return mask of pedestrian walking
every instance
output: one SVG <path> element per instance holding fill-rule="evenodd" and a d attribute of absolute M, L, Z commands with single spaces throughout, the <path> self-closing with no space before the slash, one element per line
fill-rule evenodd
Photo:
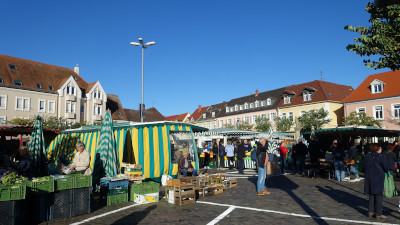
<path fill-rule="evenodd" d="M 308 148 L 310 155 L 311 166 L 310 173 L 312 178 L 319 178 L 320 160 L 321 151 L 321 147 L 318 139 L 315 137 L 311 142 L 308 147 Z"/>
<path fill-rule="evenodd" d="M 385 174 L 388 170 L 387 162 L 385 156 L 381 154 L 382 150 L 379 145 L 374 143 L 370 145 L 370 153 L 365 156 L 364 161 L 365 178 L 364 189 L 365 194 L 369 195 L 369 199 L 368 216 L 373 218 L 374 216 L 378 219 L 386 219 L 387 217 L 382 214 L 382 204 L 384 188 L 384 184 Z"/>
<path fill-rule="evenodd" d="M 284 174 L 286 173 L 286 166 L 287 160 L 286 156 L 287 158 L 288 149 L 285 142 L 282 142 L 279 148 L 280 152 L 281 162 L 281 173 Z"/>
<path fill-rule="evenodd" d="M 204 167 L 205 169 L 209 169 L 209 165 L 210 153 L 210 149 L 207 143 L 205 143 L 203 148 L 204 160 Z"/>
<path fill-rule="evenodd" d="M 224 168 L 225 156 L 225 148 L 223 144 L 223 141 L 220 141 L 219 144 L 219 158 L 220 164 L 219 162 L 220 169 Z"/>
<path fill-rule="evenodd" d="M 347 158 L 345 162 L 347 166 L 347 168 L 348 178 L 345 178 L 345 180 L 347 180 L 350 182 L 356 182 L 360 181 L 360 179 L 358 173 L 356 169 L 357 159 L 357 146 L 359 143 L 355 141 L 351 144 L 353 145 L 347 150 Z M 353 179 L 352 181 L 350 177 L 352 173 L 355 177 L 354 181 Z"/>
<path fill-rule="evenodd" d="M 267 165 L 269 162 L 268 156 L 267 152 L 268 148 L 267 140 L 265 138 L 261 138 L 260 140 L 260 144 L 257 148 L 257 154 L 256 152 L 257 158 L 258 171 L 257 190 L 257 194 L 259 195 L 263 195 L 270 194 L 270 192 L 266 190 L 265 183 L 266 175 Z"/>
<path fill-rule="evenodd" d="M 213 156 L 212 161 L 215 166 L 215 168 L 218 168 L 218 160 L 219 148 L 217 143 L 216 140 L 213 144 L 212 150 Z"/>
<path fill-rule="evenodd" d="M 234 146 L 232 145 L 232 141 L 228 141 L 228 145 L 225 148 L 226 155 L 228 159 L 229 169 L 230 170 L 234 169 L 233 168 L 234 154 Z"/>
<path fill-rule="evenodd" d="M 244 166 L 245 150 L 244 144 L 242 141 L 237 147 L 237 152 L 238 168 L 238 173 L 240 174 L 244 174 Z"/>
<path fill-rule="evenodd" d="M 304 144 L 302 139 L 300 139 L 298 143 L 297 145 L 296 143 L 296 172 L 300 174 L 300 175 L 304 175 L 305 173 L 305 160 L 308 150 L 306 145 Z"/>
<path fill-rule="evenodd" d="M 337 181 L 345 181 L 345 162 L 344 164 L 345 153 L 344 149 L 341 143 L 339 143 L 336 139 L 333 143 L 334 149 L 333 147 L 332 154 L 332 158 L 334 162 L 335 175 L 337 179 Z"/>

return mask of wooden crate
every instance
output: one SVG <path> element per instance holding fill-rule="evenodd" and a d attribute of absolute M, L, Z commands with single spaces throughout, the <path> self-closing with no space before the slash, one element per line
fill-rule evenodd
<path fill-rule="evenodd" d="M 129 168 L 139 170 L 143 169 L 141 168 L 143 167 L 139 164 L 131 164 L 123 162 L 121 164 L 122 169 L 123 168 Z"/>
<path fill-rule="evenodd" d="M 195 187 L 194 189 L 196 193 L 196 199 L 201 198 L 205 196 L 204 193 L 204 188 L 200 187 Z"/>
<path fill-rule="evenodd" d="M 214 187 L 214 195 L 218 194 L 222 194 L 223 192 L 223 185 L 216 185 L 218 186 Z"/>
<path fill-rule="evenodd" d="M 194 184 L 192 185 L 197 186 L 198 181 L 198 177 L 181 177 L 180 179 L 180 183 L 183 184 Z"/>
<path fill-rule="evenodd" d="M 170 179 L 172 180 L 167 180 L 166 182 L 166 186 L 168 186 L 172 187 L 178 185 L 182 184 L 181 183 L 180 180 L 176 179 Z"/>
<path fill-rule="evenodd" d="M 230 182 L 230 188 L 238 187 L 237 186 L 237 179 L 231 179 Z"/>
<path fill-rule="evenodd" d="M 193 184 L 182 184 L 174 186 L 174 192 L 175 204 L 179 204 L 180 206 L 190 204 L 195 203 L 196 199 L 196 195 Z"/>
<path fill-rule="evenodd" d="M 206 176 L 202 176 L 204 177 L 198 177 L 196 187 L 204 187 L 210 184 L 210 177 Z"/>
<path fill-rule="evenodd" d="M 223 187 L 224 189 L 228 189 L 231 188 L 230 185 L 230 180 L 224 180 Z"/>

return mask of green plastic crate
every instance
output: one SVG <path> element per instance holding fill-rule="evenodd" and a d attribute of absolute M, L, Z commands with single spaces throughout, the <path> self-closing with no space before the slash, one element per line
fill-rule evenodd
<path fill-rule="evenodd" d="M 91 175 L 73 174 L 69 176 L 75 177 L 74 178 L 74 188 L 92 187 L 92 177 Z"/>
<path fill-rule="evenodd" d="M 70 175 L 63 175 L 63 178 L 57 177 L 54 179 L 55 181 L 56 190 L 62 190 L 73 189 L 74 187 L 75 179 L 76 178 Z"/>
<path fill-rule="evenodd" d="M 139 184 L 133 184 L 131 185 L 130 194 L 132 198 L 135 193 L 138 194 L 143 194 L 154 193 L 159 192 L 159 184 L 155 182 L 150 181 L 148 182 L 143 182 Z"/>
<path fill-rule="evenodd" d="M 29 188 L 32 193 L 41 193 L 54 192 L 55 190 L 55 183 L 54 179 L 52 179 L 48 180 L 39 182 L 31 182 Z"/>
<path fill-rule="evenodd" d="M 13 186 L 5 185 L 0 185 L 0 201 L 5 201 L 20 200 L 25 199 L 26 195 L 26 186 L 24 185 L 11 185 Z"/>
<path fill-rule="evenodd" d="M 107 194 L 107 196 L 113 195 L 124 194 L 128 194 L 129 192 L 128 193 L 128 188 L 126 187 L 127 188 L 114 189 L 110 189 Z"/>
<path fill-rule="evenodd" d="M 128 193 L 124 194 L 113 195 L 107 196 L 107 206 L 121 203 L 128 202 Z"/>

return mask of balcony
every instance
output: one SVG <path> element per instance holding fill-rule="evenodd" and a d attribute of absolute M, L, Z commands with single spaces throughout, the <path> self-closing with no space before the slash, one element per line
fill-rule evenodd
<path fill-rule="evenodd" d="M 65 97 L 67 101 L 71 101 L 75 102 L 76 100 L 76 96 L 72 95 L 65 95 Z"/>
<path fill-rule="evenodd" d="M 97 98 L 93 99 L 94 104 L 101 105 L 102 104 L 102 100 L 100 99 L 95 99 Z"/>
<path fill-rule="evenodd" d="M 93 120 L 96 121 L 101 121 L 102 120 L 102 116 L 100 115 L 93 115 Z"/>
<path fill-rule="evenodd" d="M 65 115 L 66 119 L 75 119 L 76 114 L 74 113 L 66 113 Z"/>

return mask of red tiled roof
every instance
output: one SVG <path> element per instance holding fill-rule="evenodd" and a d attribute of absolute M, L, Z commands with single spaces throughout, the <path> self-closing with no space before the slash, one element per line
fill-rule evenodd
<path fill-rule="evenodd" d="M 110 110 L 113 120 L 128 120 L 128 118 L 118 96 L 116 95 L 111 94 L 107 94 L 107 99 L 106 108 Z"/>
<path fill-rule="evenodd" d="M 76 81 L 80 88 L 86 90 L 88 85 L 88 84 L 81 76 L 76 73 L 71 69 L 47 64 L 15 57 L 0 54 L 0 76 L 3 80 L 3 84 L 0 84 L 0 86 L 14 88 L 36 91 L 41 92 L 53 93 L 57 93 L 57 89 L 58 89 L 64 84 L 66 80 L 72 76 L 74 76 L 78 79 Z M 14 85 L 14 80 L 19 80 L 23 82 L 23 86 L 18 86 Z M 19 70 L 13 70 L 9 69 L 9 64 L 16 65 Z M 54 91 L 51 91 L 48 86 L 50 85 L 54 87 Z M 42 89 L 38 88 L 36 85 L 37 83 L 41 85 Z"/>
<path fill-rule="evenodd" d="M 284 92 L 294 94 L 291 100 L 291 104 L 284 104 L 283 100 L 280 100 L 279 107 L 285 107 L 318 102 L 325 101 L 330 101 L 339 102 L 341 101 L 352 93 L 353 89 L 351 86 L 337 84 L 319 80 L 314 81 L 310 82 L 286 87 Z M 315 90 L 312 97 L 312 101 L 303 101 L 303 96 L 302 92 L 305 88 Z"/>
<path fill-rule="evenodd" d="M 350 94 L 347 98 L 342 101 L 345 102 L 353 102 L 358 101 L 375 99 L 396 96 L 400 96 L 400 90 L 399 86 L 400 82 L 400 70 L 395 71 L 391 71 L 372 75 L 370 75 Z M 370 85 L 375 79 L 384 82 L 383 89 L 383 93 L 378 93 L 372 94 L 370 87 Z"/>
<path fill-rule="evenodd" d="M 189 113 L 184 113 L 182 114 L 176 115 L 165 117 L 166 120 L 170 121 L 174 121 L 183 122 L 183 121 L 186 117 L 188 114 Z"/>
<path fill-rule="evenodd" d="M 203 114 L 209 107 L 209 106 L 202 107 L 200 105 L 191 115 L 189 118 L 189 121 L 191 121 L 193 117 L 193 121 L 196 121 L 201 118 Z"/>
<path fill-rule="evenodd" d="M 96 83 L 97 82 L 91 82 L 93 83 L 89 83 L 86 90 L 88 92 L 91 90 Z"/>

